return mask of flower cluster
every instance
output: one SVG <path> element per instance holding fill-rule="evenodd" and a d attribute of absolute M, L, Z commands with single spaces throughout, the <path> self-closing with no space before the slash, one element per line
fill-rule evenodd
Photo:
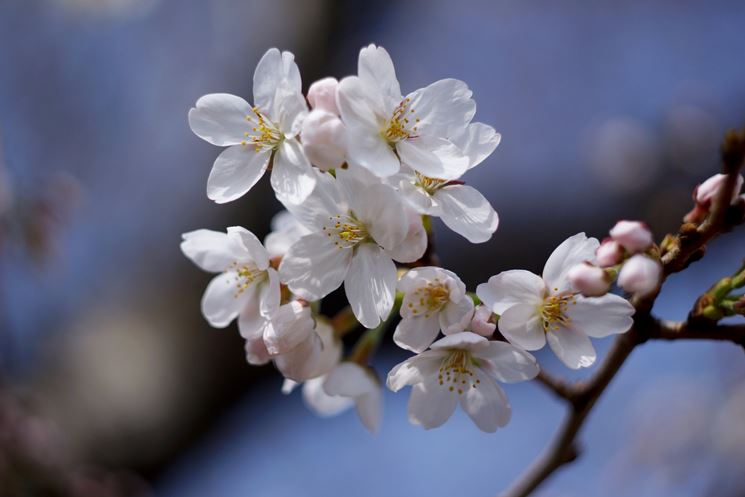
<path fill-rule="evenodd" d="M 392 337 L 397 345 L 416 354 L 390 370 L 386 383 L 393 392 L 410 385 L 409 419 L 429 429 L 446 422 L 458 403 L 479 428 L 490 433 L 510 421 L 510 405 L 500 384 L 534 379 L 540 369 L 530 352 L 548 345 L 569 368 L 589 367 L 596 357 L 590 338 L 626 332 L 632 324 L 633 307 L 622 297 L 609 294 L 600 242 L 581 233 L 566 240 L 550 256 L 541 277 L 525 271 L 507 271 L 493 276 L 470 294 L 456 273 L 432 265 L 428 255 L 430 217 L 440 217 L 445 225 L 474 244 L 489 240 L 498 227 L 498 215 L 483 195 L 463 181 L 462 175 L 485 160 L 500 143 L 500 135 L 490 126 L 473 121 L 476 105 L 466 83 L 448 78 L 406 94 L 402 92 L 389 54 L 373 44 L 360 51 L 357 75 L 316 81 L 303 96 L 300 75 L 292 54 L 271 49 L 260 60 L 253 79 L 253 105 L 236 95 L 212 94 L 200 98 L 188 116 L 195 135 L 224 149 L 215 161 L 207 182 L 207 196 L 218 203 L 232 202 L 247 193 L 268 170 L 276 198 L 287 208 L 272 221 L 272 231 L 263 242 L 243 227 L 229 227 L 226 232 L 199 230 L 184 234 L 181 249 L 201 269 L 216 274 L 203 294 L 202 313 L 211 326 L 222 328 L 237 320 L 249 364 L 273 363 L 286 379 L 282 390 L 288 393 L 300 384 L 306 404 L 321 416 L 334 415 L 355 405 L 364 426 L 375 432 L 380 424 L 382 396 L 380 382 L 368 364 L 382 333 L 398 311 L 401 318 Z M 366 329 L 350 354 L 345 355 L 340 337 L 356 328 L 320 315 L 318 302 L 343 285 L 351 316 Z M 617 264 L 629 257 L 626 266 L 652 245 L 636 228 L 619 225 L 610 234 L 619 247 Z M 582 264 L 602 274 L 603 286 L 590 291 L 576 268 Z"/>

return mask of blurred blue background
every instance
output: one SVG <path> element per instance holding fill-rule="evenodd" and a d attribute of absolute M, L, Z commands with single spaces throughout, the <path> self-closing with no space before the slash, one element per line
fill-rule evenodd
<path fill-rule="evenodd" d="M 0 5 L 0 366 L 3 384 L 27 392 L 59 437 L 60 458 L 89 467 L 126 471 L 154 496 L 493 495 L 506 486 L 543 448 L 560 421 L 563 408 L 534 383 L 508 386 L 514 412 L 510 426 L 494 435 L 483 435 L 460 413 L 438 431 L 426 432 L 406 422 L 407 393 L 387 394 L 382 434 L 371 438 L 350 412 L 330 421 L 317 419 L 303 408 L 299 395 L 283 397 L 278 374 L 244 364 L 242 343 L 234 329 L 212 331 L 199 315 L 199 298 L 209 277 L 195 269 L 177 250 L 181 232 L 240 224 L 262 236 L 278 206 L 266 181 L 241 200 L 218 207 L 204 196 L 205 181 L 218 150 L 195 137 L 188 128 L 186 112 L 204 93 L 227 92 L 250 97 L 253 69 L 261 54 L 272 45 L 295 53 L 306 86 L 323 76 L 355 73 L 358 49 L 373 41 L 390 51 L 404 93 L 446 76 L 468 82 L 478 104 L 477 118 L 502 132 L 502 143 L 490 159 L 464 177 L 486 194 L 501 216 L 500 229 L 488 244 L 473 245 L 437 225 L 438 252 L 445 266 L 461 275 L 471 289 L 500 270 L 520 267 L 539 272 L 548 254 L 562 239 L 581 230 L 601 239 L 617 218 L 646 219 L 659 238 L 676 227 L 689 207 L 692 187 L 718 170 L 718 145 L 725 130 L 745 124 L 745 73 L 742 66 L 742 28 L 745 24 L 745 3 L 738 1 L 461 1 L 360 2 L 336 0 L 4 0 Z M 600 404 L 583 434 L 584 457 L 548 483 L 537 495 L 736 496 L 745 488 L 740 464 L 745 456 L 745 365 L 741 348 L 715 343 L 649 343 L 638 349 Z M 745 254 L 742 229 L 713 245 L 707 258 L 667 283 L 655 312 L 669 318 L 684 318 L 696 297 L 715 280 L 734 271 Z M 376 364 L 381 375 L 406 356 L 388 345 Z M 548 353 L 538 353 L 540 364 L 559 375 L 573 376 Z M 610 343 L 601 339 L 595 343 L 602 352 Z"/>

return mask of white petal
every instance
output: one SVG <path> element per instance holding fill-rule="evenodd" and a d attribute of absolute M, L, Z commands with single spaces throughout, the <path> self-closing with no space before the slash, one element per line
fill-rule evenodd
<path fill-rule="evenodd" d="M 370 234 L 377 244 L 386 249 L 395 249 L 403 242 L 409 231 L 409 220 L 402 202 L 395 190 L 385 184 L 377 184 L 364 189 L 355 199 L 350 199 L 352 209 L 359 220 L 365 224 Z"/>
<path fill-rule="evenodd" d="M 436 374 L 425 379 L 424 383 L 419 383 L 413 386 L 408 406 L 408 412 L 409 418 L 412 423 L 420 425 L 427 429 L 435 428 L 441 426 L 453 413 L 458 402 L 458 394 L 454 391 L 449 391 L 448 385 L 439 385 Z"/>
<path fill-rule="evenodd" d="M 218 157 L 214 163 L 207 181 L 207 197 L 218 203 L 226 203 L 241 197 L 253 187 L 263 175 L 266 170 L 270 156 L 270 150 L 256 151 L 252 145 L 234 145 L 224 150 Z"/>
<path fill-rule="evenodd" d="M 431 266 L 413 268 L 405 272 L 400 278 L 397 285 L 398 290 L 407 294 L 416 291 L 419 287 L 426 286 L 427 283 L 435 278 L 440 276 L 440 268 Z M 408 316 L 407 311 L 408 306 L 404 305 L 401 310 L 403 316 Z M 413 298 L 409 295 L 405 295 L 404 298 Z"/>
<path fill-rule="evenodd" d="M 388 117 L 385 102 L 381 91 L 368 81 L 353 76 L 342 79 L 337 89 L 337 103 L 342 120 L 347 126 L 369 134 L 378 133 Z"/>
<path fill-rule="evenodd" d="M 501 140 L 501 135 L 495 131 L 492 127 L 482 123 L 470 123 L 462 135 L 453 141 L 469 158 L 469 169 L 478 165 L 492 153 L 499 144 Z"/>
<path fill-rule="evenodd" d="M 594 238 L 589 238 L 583 233 L 579 233 L 568 238 L 557 247 L 552 253 L 545 264 L 543 272 L 543 279 L 551 290 L 555 292 L 560 292 L 571 288 L 567 273 L 573 266 L 586 261 L 594 261 L 595 256 L 595 252 L 599 246 L 598 240 Z"/>
<path fill-rule="evenodd" d="M 182 234 L 183 240 L 180 247 L 185 256 L 191 260 L 202 269 L 209 272 L 222 272 L 226 270 L 235 262 L 242 262 L 246 260 L 247 254 L 243 247 L 235 243 L 235 239 L 226 233 L 203 229 Z"/>
<path fill-rule="evenodd" d="M 474 353 L 474 356 L 485 361 L 484 370 L 491 374 L 494 378 L 501 382 L 510 383 L 523 381 L 532 379 L 538 374 L 539 370 L 536 360 L 532 355 L 508 343 L 496 341 L 490 341 L 487 348 L 481 349 Z"/>
<path fill-rule="evenodd" d="M 447 304 L 443 310 L 439 315 L 439 324 L 444 334 L 451 334 L 465 330 L 470 323 L 474 310 L 473 300 L 469 296 L 465 296 L 456 303 L 451 302 Z"/>
<path fill-rule="evenodd" d="M 260 311 L 263 316 L 270 318 L 276 313 L 280 306 L 281 292 L 279 277 L 277 271 L 272 268 L 267 268 L 267 280 L 260 285 L 258 298 L 260 303 Z"/>
<path fill-rule="evenodd" d="M 342 194 L 337 180 L 330 174 L 316 170 L 314 170 L 315 182 L 315 187 L 309 196 L 300 204 L 286 202 L 280 199 L 288 210 L 307 231 L 317 231 L 328 222 L 329 217 L 340 214 L 345 214 L 348 210 L 346 200 Z"/>
<path fill-rule="evenodd" d="M 414 176 L 402 176 L 398 182 L 397 188 L 399 192 L 411 207 L 415 209 L 418 213 L 431 215 L 439 217 L 440 213 L 439 208 L 431 195 L 422 188 L 416 185 Z M 390 178 L 399 178 L 399 175 L 395 175 Z"/>
<path fill-rule="evenodd" d="M 301 93 L 301 79 L 299 70 L 294 60 L 294 55 L 286 51 L 281 53 L 277 48 L 270 48 L 262 57 L 256 67 L 253 78 L 254 103 L 263 112 L 272 112 L 275 107 L 275 95 L 278 88 L 284 87 L 299 94 Z"/>
<path fill-rule="evenodd" d="M 236 259 L 237 262 L 251 261 L 259 270 L 266 270 L 269 265 L 269 256 L 267 251 L 262 244 L 254 234 L 243 227 L 237 226 L 232 226 L 227 228 L 228 237 L 234 241 L 235 245 L 240 246 L 245 255 L 240 259 Z"/>
<path fill-rule="evenodd" d="M 383 397 L 381 388 L 377 388 L 376 390 L 360 397 L 356 398 L 356 409 L 358 416 L 363 424 L 373 435 L 379 431 L 382 415 L 382 401 Z"/>
<path fill-rule="evenodd" d="M 271 176 L 271 184 L 280 202 L 291 204 L 300 204 L 311 194 L 316 183 L 316 176 L 298 141 L 294 139 L 285 139 L 275 154 Z"/>
<path fill-rule="evenodd" d="M 271 358 L 265 346 L 263 339 L 259 338 L 255 338 L 251 339 L 246 339 L 245 348 L 246 359 L 249 364 L 258 366 L 263 365 L 269 362 Z"/>
<path fill-rule="evenodd" d="M 248 341 L 255 340 L 261 340 L 263 352 L 268 353 L 263 345 L 263 338 L 264 332 L 269 323 L 269 319 L 260 314 L 259 303 L 257 299 L 252 298 L 247 300 L 246 304 L 242 308 L 238 317 L 238 326 L 240 335 Z"/>
<path fill-rule="evenodd" d="M 452 180 L 460 178 L 468 169 L 469 161 L 467 155 L 451 142 L 444 138 L 422 135 L 399 141 L 396 145 L 396 150 L 399 155 L 401 162 L 429 177 Z"/>
<path fill-rule="evenodd" d="M 292 245 L 282 261 L 279 268 L 280 278 L 293 292 L 307 300 L 313 301 L 324 297 L 340 286 L 345 277 L 352 258 L 353 250 L 338 248 L 323 234 L 314 233 L 303 237 Z"/>
<path fill-rule="evenodd" d="M 418 133 L 446 138 L 461 134 L 475 114 L 476 104 L 471 98 L 472 93 L 464 82 L 454 79 L 444 79 L 435 82 L 424 88 L 416 91 L 407 96 L 411 99 L 409 107 L 415 109 L 416 115 L 420 120 L 417 124 Z"/>
<path fill-rule="evenodd" d="M 407 214 L 409 222 L 408 232 L 402 242 L 392 249 L 387 251 L 391 258 L 402 263 L 410 263 L 419 260 L 425 253 L 428 243 L 428 237 L 420 216 L 410 208 Z"/>
<path fill-rule="evenodd" d="M 314 323 L 311 313 L 310 308 L 302 305 L 298 301 L 293 301 L 279 307 L 278 311 L 272 317 L 263 335 L 268 352 L 273 355 L 283 354 L 288 352 L 304 341 L 313 333 Z"/>
<path fill-rule="evenodd" d="M 634 322 L 631 316 L 635 313 L 634 307 L 625 299 L 615 294 L 607 294 L 601 297 L 591 298 L 577 297 L 577 304 L 569 307 L 567 313 L 571 320 L 571 327 L 589 336 L 599 338 L 628 331 Z"/>
<path fill-rule="evenodd" d="M 386 177 L 397 173 L 400 168 L 400 162 L 398 158 L 387 142 L 376 128 L 371 129 L 357 126 L 348 125 L 347 132 L 348 139 L 347 146 L 347 153 L 349 162 L 364 168 L 379 177 Z"/>
<path fill-rule="evenodd" d="M 355 363 L 349 362 L 342 362 L 337 366 L 327 375 L 323 387 L 326 393 L 330 395 L 336 395 L 352 397 L 357 397 L 371 393 L 380 389 L 378 383 L 367 369 Z"/>
<path fill-rule="evenodd" d="M 430 349 L 435 350 L 463 349 L 470 350 L 478 350 L 487 346 L 488 346 L 488 340 L 484 337 L 468 331 L 464 331 L 446 336 L 433 343 Z"/>
<path fill-rule="evenodd" d="M 508 270 L 489 278 L 488 282 L 478 285 L 476 293 L 483 303 L 495 313 L 500 315 L 512 306 L 520 303 L 539 305 L 543 299 L 546 286 L 540 277 L 528 271 L 522 270 Z"/>
<path fill-rule="evenodd" d="M 211 326 L 221 328 L 226 327 L 231 321 L 237 317 L 249 298 L 253 298 L 254 285 L 240 293 L 237 284 L 237 274 L 234 272 L 225 272 L 214 277 L 208 285 L 201 302 L 202 313 Z"/>
<path fill-rule="evenodd" d="M 591 366 L 596 361 L 596 352 L 589 338 L 585 334 L 580 331 L 562 327 L 558 330 L 553 330 L 547 333 L 547 340 L 552 350 L 567 367 L 574 369 Z"/>
<path fill-rule="evenodd" d="M 341 359 L 342 349 L 342 343 L 335 335 L 333 328 L 324 321 L 320 319 L 316 321 L 316 333 L 320 338 L 322 347 L 322 351 L 316 358 L 314 366 L 313 377 L 323 375 L 329 372 L 338 364 Z"/>
<path fill-rule="evenodd" d="M 355 316 L 362 325 L 368 328 L 374 328 L 379 324 L 381 319 L 387 319 L 393 306 L 396 284 L 396 270 L 395 265 L 388 255 L 380 248 L 370 243 L 365 243 L 357 247 L 344 282 L 345 293 Z"/>
<path fill-rule="evenodd" d="M 400 321 L 393 335 L 394 342 L 400 347 L 404 349 L 419 353 L 427 349 L 433 343 L 439 332 L 440 328 L 437 314 L 427 317 L 423 316 L 404 318 Z"/>
<path fill-rule="evenodd" d="M 389 389 L 396 392 L 405 386 L 420 383 L 437 372 L 443 360 L 447 353 L 442 351 L 437 351 L 429 350 L 412 357 L 396 365 L 388 374 L 386 384 Z"/>
<path fill-rule="evenodd" d="M 402 99 L 399 83 L 396 77 L 394 66 L 392 61 L 387 51 L 383 48 L 371 44 L 360 51 L 358 62 L 358 74 L 359 78 L 376 87 L 384 96 L 388 107 L 396 106 Z"/>
<path fill-rule="evenodd" d="M 345 397 L 327 394 L 322 387 L 327 376 L 321 376 L 321 377 L 310 379 L 303 384 L 302 395 L 304 401 L 307 407 L 316 414 L 322 417 L 329 417 L 337 415 L 352 407 L 355 403 L 351 397 Z"/>
<path fill-rule="evenodd" d="M 481 431 L 490 433 L 507 424 L 511 416 L 511 408 L 507 398 L 502 389 L 480 370 L 475 369 L 475 378 L 479 380 L 480 384 L 472 384 L 464 388 L 463 394 L 459 396 L 461 406 Z"/>
<path fill-rule="evenodd" d="M 190 127 L 197 136 L 214 145 L 221 146 L 239 145 L 244 139 L 244 133 L 251 130 L 246 118 L 251 112 L 251 105 L 240 97 L 228 94 L 209 94 L 200 98 L 196 103 L 196 107 L 191 109 L 188 116 Z"/>
<path fill-rule="evenodd" d="M 513 344 L 526 350 L 537 350 L 541 348 L 545 345 L 546 341 L 545 333 L 535 304 L 518 304 L 510 307 L 503 312 L 498 322 L 499 331 L 505 338 Z"/>
<path fill-rule="evenodd" d="M 323 344 L 317 333 L 311 333 L 306 339 L 288 352 L 277 356 L 274 359 L 275 366 L 282 373 L 284 377 L 297 381 L 304 381 L 319 376 L 317 373 L 317 367 L 318 359 L 323 352 Z"/>
<path fill-rule="evenodd" d="M 489 240 L 498 227 L 499 221 L 498 215 L 489 202 L 482 194 L 475 189 L 467 185 L 454 185 L 441 188 L 435 192 L 434 199 L 440 206 L 441 210 L 440 217 L 449 228 L 473 243 L 482 243 Z"/>

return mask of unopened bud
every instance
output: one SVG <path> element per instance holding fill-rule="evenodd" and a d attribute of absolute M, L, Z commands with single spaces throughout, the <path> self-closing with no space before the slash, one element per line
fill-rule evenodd
<path fill-rule="evenodd" d="M 621 261 L 623 253 L 621 245 L 613 239 L 605 239 L 600 245 L 596 251 L 596 261 L 600 267 L 608 267 L 616 265 Z"/>
<path fill-rule="evenodd" d="M 619 274 L 618 281 L 619 286 L 627 292 L 642 296 L 652 293 L 659 286 L 662 273 L 662 267 L 659 262 L 641 254 L 638 254 L 631 257 L 623 266 Z"/>
<path fill-rule="evenodd" d="M 480 305 L 475 308 L 470 327 L 473 332 L 486 337 L 490 337 L 496 329 L 496 324 L 491 320 L 492 316 L 492 312 L 491 309 L 484 305 Z"/>
<path fill-rule="evenodd" d="M 699 185 L 696 189 L 694 199 L 696 203 L 704 207 L 708 207 L 726 182 L 728 176 L 724 174 L 716 174 Z M 736 201 L 742 187 L 744 179 L 742 175 L 738 175 L 732 196 L 731 203 Z"/>
<path fill-rule="evenodd" d="M 610 282 L 605 272 L 602 268 L 586 263 L 582 263 L 576 265 L 570 269 L 567 275 L 574 289 L 580 292 L 584 295 L 590 297 L 603 295 L 607 293 L 610 287 Z"/>
<path fill-rule="evenodd" d="M 317 109 L 324 110 L 338 116 L 339 112 L 336 102 L 336 97 L 338 82 L 334 77 L 327 77 L 313 83 L 308 90 L 307 98 L 312 108 Z"/>
<path fill-rule="evenodd" d="M 306 154 L 311 163 L 323 170 L 340 167 L 346 160 L 346 131 L 344 125 L 339 117 L 325 110 L 315 109 L 309 113 L 303 123 L 301 134 L 301 140 Z"/>
<path fill-rule="evenodd" d="M 642 252 L 649 248 L 653 243 L 653 239 L 652 234 L 646 225 L 643 222 L 622 220 L 617 223 L 610 231 L 610 236 L 627 250 L 632 253 Z"/>

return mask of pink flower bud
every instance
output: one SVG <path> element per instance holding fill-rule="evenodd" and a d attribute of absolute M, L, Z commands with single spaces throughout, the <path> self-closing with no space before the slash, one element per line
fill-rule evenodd
<path fill-rule="evenodd" d="M 600 267 L 608 267 L 616 265 L 622 260 L 623 250 L 619 243 L 609 238 L 602 242 L 596 251 L 596 261 Z"/>
<path fill-rule="evenodd" d="M 305 153 L 310 161 L 322 170 L 339 167 L 346 161 L 346 133 L 344 125 L 337 116 L 325 110 L 315 109 L 309 113 L 303 123 L 301 134 L 301 139 Z"/>
<path fill-rule="evenodd" d="M 662 273 L 662 267 L 659 262 L 651 258 L 641 254 L 637 254 L 630 258 L 623 266 L 619 274 L 618 281 L 619 286 L 627 292 L 643 296 L 653 292 L 659 285 Z"/>
<path fill-rule="evenodd" d="M 586 263 L 581 263 L 572 267 L 567 274 L 568 278 L 575 290 L 580 292 L 587 297 L 600 296 L 607 293 L 610 287 L 610 282 L 607 277 L 605 272 L 602 268 Z"/>
<path fill-rule="evenodd" d="M 698 186 L 695 191 L 694 198 L 697 204 L 700 204 L 704 207 L 708 207 L 726 181 L 726 175 L 722 174 L 716 174 L 705 181 Z M 744 179 L 742 175 L 738 175 L 732 197 L 731 202 L 735 202 L 743 185 Z"/>
<path fill-rule="evenodd" d="M 312 108 L 317 109 L 324 110 L 338 116 L 339 112 L 336 102 L 336 97 L 338 82 L 334 77 L 327 77 L 313 83 L 308 90 L 307 98 Z"/>
<path fill-rule="evenodd" d="M 618 222 L 610 231 L 610 236 L 627 250 L 632 253 L 636 253 L 644 251 L 653 244 L 653 239 L 652 234 L 645 224 L 637 221 L 631 221 L 623 220 Z"/>
<path fill-rule="evenodd" d="M 496 323 L 490 322 L 490 320 L 492 313 L 491 309 L 483 305 L 479 305 L 475 309 L 473 317 L 471 321 L 470 330 L 485 337 L 490 337 L 496 329 Z"/>

